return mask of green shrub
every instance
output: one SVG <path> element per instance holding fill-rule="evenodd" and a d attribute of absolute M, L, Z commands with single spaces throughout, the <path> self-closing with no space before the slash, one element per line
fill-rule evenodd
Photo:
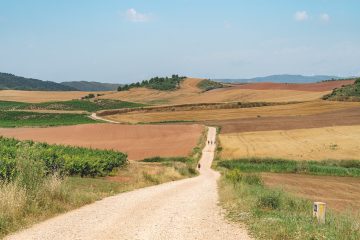
<path fill-rule="evenodd" d="M 45 143 L 37 143 L 30 141 L 21 141 L 0 137 L 0 179 L 7 180 L 12 180 L 22 171 L 28 170 L 28 168 L 35 167 L 35 165 L 41 167 L 42 171 L 36 173 L 41 177 L 49 175 L 58 174 L 61 176 L 68 175 L 91 176 L 104 176 L 110 173 L 114 168 L 124 166 L 127 162 L 127 155 L 122 153 L 109 150 L 99 150 L 76 147 L 54 145 L 50 145 Z M 29 178 L 34 177 L 29 174 Z M 27 165 L 32 163 L 34 166 Z"/>

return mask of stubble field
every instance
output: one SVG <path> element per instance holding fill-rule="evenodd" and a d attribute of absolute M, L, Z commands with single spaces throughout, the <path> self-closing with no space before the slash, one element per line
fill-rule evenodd
<path fill-rule="evenodd" d="M 275 158 L 279 158 L 295 160 L 324 160 L 328 159 L 339 160 L 357 160 L 360 155 L 360 125 L 355 126 L 342 126 L 319 128 L 287 130 L 265 131 L 247 132 L 239 133 L 221 134 L 219 137 L 223 149 L 221 154 L 221 158 L 226 159 L 249 158 L 254 157 Z"/>

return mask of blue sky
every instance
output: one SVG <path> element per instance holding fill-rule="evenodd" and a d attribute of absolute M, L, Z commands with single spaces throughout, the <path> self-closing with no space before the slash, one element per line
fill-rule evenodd
<path fill-rule="evenodd" d="M 0 72 L 8 72 L 24 76 L 55 81 L 70 81 L 81 80 L 123 83 L 176 73 L 187 76 L 217 78 L 242 78 L 284 73 L 309 75 L 324 74 L 343 76 L 360 75 L 360 0 L 227 0 L 220 1 L 210 0 L 91 0 L 0 0 Z"/>

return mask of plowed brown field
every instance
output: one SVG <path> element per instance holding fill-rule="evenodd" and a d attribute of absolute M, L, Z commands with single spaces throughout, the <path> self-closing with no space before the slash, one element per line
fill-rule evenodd
<path fill-rule="evenodd" d="M 30 91 L 10 90 L 0 90 L 0 100 L 5 101 L 12 101 L 23 102 L 36 103 L 54 101 L 66 101 L 75 99 L 79 99 L 87 95 L 92 92 L 70 91 Z M 100 92 L 96 92 L 96 94 L 102 93 Z"/>
<path fill-rule="evenodd" d="M 141 160 L 145 158 L 153 157 L 157 156 L 164 157 L 187 156 L 197 144 L 204 129 L 202 125 L 133 125 L 107 124 L 88 124 L 84 125 L 69 126 L 48 128 L 28 128 L 0 129 L 0 135 L 8 137 L 13 137 L 22 140 L 31 140 L 53 144 L 59 144 L 88 147 L 102 149 L 112 149 L 128 153 L 130 160 Z"/>
<path fill-rule="evenodd" d="M 264 157 L 279 158 L 295 160 L 322 160 L 326 159 L 343 160 L 349 159 L 352 160 L 358 160 L 360 155 L 360 125 L 355 126 L 345 126 L 305 129 L 286 130 L 276 131 L 264 131 L 224 134 L 220 134 L 219 138 L 223 149 L 221 156 L 224 159 L 232 159 L 254 157 Z"/>
<path fill-rule="evenodd" d="M 295 116 L 316 114 L 359 107 L 360 109 L 360 103 L 324 101 L 319 100 L 317 101 L 284 105 L 260 107 L 249 108 L 231 109 L 202 110 L 184 111 L 153 112 L 148 113 L 138 112 L 132 112 L 124 114 L 118 114 L 106 116 L 105 118 L 116 121 L 133 123 L 146 122 L 180 121 L 218 121 L 216 122 L 227 120 L 241 119 L 263 117 Z"/>
<path fill-rule="evenodd" d="M 282 83 L 274 83 L 270 82 L 260 83 L 256 83 L 237 85 L 236 88 L 243 89 L 264 90 L 286 90 L 307 91 L 312 91 L 317 92 L 330 91 L 336 88 L 338 88 L 344 85 L 349 85 L 354 83 L 354 80 L 341 80 L 337 81 L 331 81 L 315 83 L 298 84 Z"/>
<path fill-rule="evenodd" d="M 326 112 L 307 115 L 299 115 L 256 117 L 249 118 L 218 121 L 210 121 L 204 122 L 209 125 L 221 126 L 221 134 L 258 131 L 281 130 L 301 129 L 310 128 L 316 128 L 334 126 L 341 126 L 360 125 L 360 106 L 358 107 L 348 108 Z"/>
<path fill-rule="evenodd" d="M 321 176 L 316 176 L 292 174 L 274 174 L 268 173 L 262 175 L 266 185 L 272 187 L 279 187 L 296 195 L 315 201 L 321 201 L 327 203 L 329 208 L 341 211 L 347 210 L 349 211 L 354 210 L 359 211 L 360 207 L 360 178 L 343 177 Z"/>

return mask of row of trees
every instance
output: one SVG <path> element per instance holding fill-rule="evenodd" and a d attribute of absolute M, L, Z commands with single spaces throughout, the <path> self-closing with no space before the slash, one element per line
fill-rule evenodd
<path fill-rule="evenodd" d="M 178 88 L 179 88 L 181 81 L 187 77 L 176 75 L 175 74 L 170 77 L 156 77 L 152 78 L 149 80 L 142 80 L 144 81 L 128 84 L 126 84 L 122 86 L 119 86 L 118 91 L 126 91 L 131 89 L 134 88 L 144 87 L 159 90 L 165 91 L 170 90 L 174 90 Z"/>

